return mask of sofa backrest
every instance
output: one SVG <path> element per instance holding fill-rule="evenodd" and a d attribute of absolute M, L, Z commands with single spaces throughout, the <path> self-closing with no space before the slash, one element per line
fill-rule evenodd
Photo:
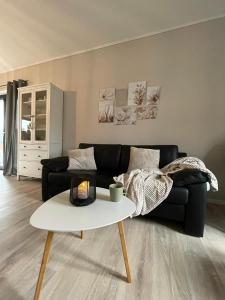
<path fill-rule="evenodd" d="M 120 169 L 119 163 L 120 165 L 121 148 L 122 146 L 118 144 L 95 144 L 81 143 L 78 147 L 82 149 L 90 147 L 94 147 L 94 153 L 96 165 L 98 170 L 104 170 L 106 171 L 111 170 L 115 170 L 113 171 Z"/>
<path fill-rule="evenodd" d="M 117 171 L 118 174 L 126 172 L 128 168 L 130 157 L 130 149 L 131 145 L 109 144 L 97 144 L 81 143 L 78 147 L 82 149 L 90 147 L 94 147 L 94 153 L 96 164 L 98 170 L 108 170 Z M 160 149 L 160 160 L 159 167 L 161 168 L 168 164 L 179 157 L 181 155 L 178 151 L 178 145 L 134 145 L 133 147 L 141 148 L 154 149 Z"/>
<path fill-rule="evenodd" d="M 154 149 L 159 149 L 160 151 L 160 158 L 159 167 L 161 168 L 168 164 L 179 157 L 178 146 L 174 145 L 134 145 L 133 147 L 141 148 Z M 122 145 L 121 151 L 120 164 L 120 173 L 124 173 L 127 171 L 129 163 L 130 157 L 130 145 Z"/>

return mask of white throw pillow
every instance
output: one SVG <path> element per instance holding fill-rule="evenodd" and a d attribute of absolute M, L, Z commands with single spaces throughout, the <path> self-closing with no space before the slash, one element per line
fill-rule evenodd
<path fill-rule="evenodd" d="M 135 169 L 158 169 L 159 167 L 160 154 L 160 150 L 150 149 L 141 148 L 131 147 L 130 152 L 130 159 L 128 168 L 128 172 L 129 172 Z"/>
<path fill-rule="evenodd" d="M 68 170 L 97 170 L 96 165 L 94 157 L 94 147 L 89 147 L 91 148 L 81 149 L 68 150 L 69 161 L 69 165 Z"/>

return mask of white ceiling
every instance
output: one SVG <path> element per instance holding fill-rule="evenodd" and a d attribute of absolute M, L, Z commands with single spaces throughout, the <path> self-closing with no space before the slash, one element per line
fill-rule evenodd
<path fill-rule="evenodd" d="M 155 33 L 218 17 L 225 16 L 225 0 L 18 0 L 0 0 L 0 73 L 10 70 L 67 55 L 139 37 L 141 36 Z"/>

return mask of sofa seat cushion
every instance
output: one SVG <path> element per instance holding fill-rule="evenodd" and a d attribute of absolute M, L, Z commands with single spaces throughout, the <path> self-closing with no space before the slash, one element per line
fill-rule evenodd
<path fill-rule="evenodd" d="M 62 186 L 66 186 L 70 185 L 70 181 L 71 181 L 72 174 L 71 174 L 68 172 L 61 172 L 57 173 L 53 172 L 49 172 L 48 176 L 48 180 L 49 184 L 52 184 Z"/>
<path fill-rule="evenodd" d="M 184 205 L 188 203 L 188 189 L 185 187 L 176 187 L 174 186 L 171 190 L 169 195 L 165 201 L 163 202 L 168 203 L 176 204 L 183 205 Z"/>
<path fill-rule="evenodd" d="M 75 170 L 71 171 L 68 171 L 56 173 L 54 172 L 49 172 L 48 176 L 48 180 L 49 184 L 54 185 L 63 186 L 69 189 L 70 187 L 71 179 L 74 175 L 79 174 L 87 174 L 96 175 L 96 186 L 99 187 L 107 188 L 108 189 L 110 184 L 114 182 L 113 177 L 113 176 L 110 172 L 104 171 L 106 172 L 97 172 L 93 170 Z M 164 202 L 176 204 L 183 205 L 187 204 L 188 200 L 188 189 L 185 187 L 176 187 L 174 186 L 166 200 Z"/>
<path fill-rule="evenodd" d="M 70 171 L 56 173 L 54 172 L 49 172 L 48 177 L 48 182 L 51 184 L 62 186 L 66 185 L 64 186 L 70 187 L 71 179 L 71 178 L 77 174 L 88 174 L 95 175 L 96 173 L 96 171 L 92 170 L 72 170 Z"/>
<path fill-rule="evenodd" d="M 113 176 L 107 177 L 103 175 L 97 175 L 96 179 L 97 187 L 100 187 L 108 189 L 110 184 L 113 183 L 114 183 L 114 181 L 112 177 Z"/>
<path fill-rule="evenodd" d="M 98 170 L 96 177 L 96 184 L 99 188 L 100 187 L 108 189 L 110 184 L 113 183 L 114 183 L 113 176 L 116 176 L 116 174 L 112 174 L 111 172 L 107 171 L 103 171 L 99 172 Z"/>

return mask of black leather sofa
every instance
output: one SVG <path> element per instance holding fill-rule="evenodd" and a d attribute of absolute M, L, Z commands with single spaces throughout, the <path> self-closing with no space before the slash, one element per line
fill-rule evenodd
<path fill-rule="evenodd" d="M 67 157 L 61 157 L 50 159 L 45 159 L 41 161 L 43 166 L 42 173 L 42 192 L 43 202 L 57 194 L 62 192 L 70 188 L 70 182 L 71 178 L 74 174 L 83 172 L 85 173 L 89 172 L 96 175 L 97 186 L 101 187 L 108 188 L 109 184 L 113 182 L 113 177 L 127 171 L 130 157 L 130 146 L 117 144 L 91 144 L 81 143 L 78 148 L 85 148 L 93 146 L 94 150 L 95 159 L 97 167 L 97 171 L 90 170 L 86 171 L 67 171 L 69 161 Z M 167 199 L 149 214 L 149 216 L 155 216 L 163 218 L 170 219 L 182 222 L 185 234 L 201 237 L 203 236 L 205 219 L 207 184 L 208 179 L 206 174 L 195 170 L 186 170 L 173 175 L 174 185 Z M 186 156 L 186 153 L 179 152 L 177 145 L 135 145 L 135 147 L 158 149 L 160 150 L 160 168 L 166 165 L 179 157 Z"/>

